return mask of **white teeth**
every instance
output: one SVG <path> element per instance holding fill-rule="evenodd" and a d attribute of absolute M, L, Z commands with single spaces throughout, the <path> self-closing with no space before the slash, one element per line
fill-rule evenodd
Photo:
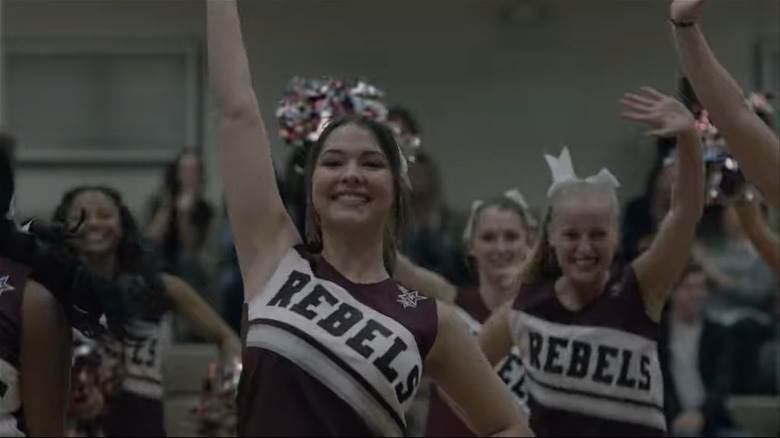
<path fill-rule="evenodd" d="M 574 261 L 575 265 L 579 267 L 585 268 L 590 267 L 595 265 L 597 261 L 597 259 L 593 258 L 588 258 L 586 259 L 578 259 Z"/>
<path fill-rule="evenodd" d="M 355 194 L 341 194 L 336 197 L 339 200 L 343 200 L 353 202 L 367 202 L 367 197 Z"/>

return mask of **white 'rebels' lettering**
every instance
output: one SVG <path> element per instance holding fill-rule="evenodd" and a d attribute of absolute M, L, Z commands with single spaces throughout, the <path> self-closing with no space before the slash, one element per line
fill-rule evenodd
<path fill-rule="evenodd" d="M 315 375 L 360 412 L 366 409 L 366 404 L 377 404 L 378 409 L 391 408 L 395 413 L 396 418 L 403 422 L 403 415 L 418 387 L 422 368 L 422 359 L 413 334 L 399 322 L 361 303 L 340 286 L 332 282 L 315 277 L 308 262 L 292 249 L 282 262 L 263 293 L 256 296 L 249 304 L 249 318 L 251 323 L 259 325 L 271 325 L 276 336 L 265 330 L 261 340 L 260 330 L 250 330 L 246 344 L 271 350 L 287 358 Z M 370 384 L 369 394 L 364 397 L 343 384 L 344 380 L 355 381 L 354 372 L 361 376 L 355 384 L 362 388 Z M 399 432 L 374 425 L 384 434 L 398 434 Z M 304 341 L 292 340 L 291 335 Z M 379 394 L 379 398 L 372 396 L 371 392 Z M 324 354 L 323 349 L 333 354 Z M 280 331 L 288 332 L 281 336 Z"/>
<path fill-rule="evenodd" d="M 516 343 L 520 346 L 522 360 L 526 368 L 530 392 L 541 403 L 553 408 L 562 409 L 624 422 L 638 423 L 665 430 L 665 422 L 663 418 L 663 387 L 656 342 L 644 337 L 606 327 L 567 325 L 547 321 L 521 311 L 513 311 L 511 317 L 511 330 Z"/>

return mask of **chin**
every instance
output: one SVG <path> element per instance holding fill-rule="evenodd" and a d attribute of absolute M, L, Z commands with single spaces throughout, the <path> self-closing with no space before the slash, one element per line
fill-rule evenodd
<path fill-rule="evenodd" d="M 581 271 L 570 271 L 567 275 L 572 282 L 576 284 L 589 285 L 599 281 L 601 277 L 603 270 L 599 269 L 595 269 L 592 271 L 583 272 Z"/>

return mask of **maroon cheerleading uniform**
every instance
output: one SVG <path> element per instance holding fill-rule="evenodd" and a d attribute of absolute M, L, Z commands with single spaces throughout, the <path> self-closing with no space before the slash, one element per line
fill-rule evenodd
<path fill-rule="evenodd" d="M 435 340 L 438 322 L 435 300 L 426 298 L 390 279 L 371 284 L 357 284 L 348 280 L 319 255 L 310 252 L 303 246 L 297 246 L 288 252 L 263 290 L 248 302 L 248 325 L 238 400 L 238 436 L 296 435 L 317 436 L 400 436 L 405 434 L 406 424 L 404 415 L 419 385 L 423 363 Z"/>
<path fill-rule="evenodd" d="M 657 346 L 660 333 L 659 325 L 647 315 L 634 270 L 629 264 L 612 272 L 603 292 L 593 301 L 577 312 L 569 310 L 560 303 L 554 289 L 555 279 L 546 279 L 536 284 L 524 286 L 513 304 L 510 314 L 510 328 L 515 344 L 520 347 L 522 360 L 526 368 L 530 413 L 530 426 L 537 436 L 663 436 L 666 430 L 663 407 L 663 385 Z"/>
<path fill-rule="evenodd" d="M 429 437 L 453 437 L 476 436 L 474 432 L 464 423 L 459 418 L 439 395 L 438 390 L 432 391 L 425 435 Z M 477 288 L 468 288 L 466 289 L 459 289 L 455 301 L 459 315 L 467 324 L 471 333 L 476 336 L 479 332 L 483 323 L 489 318 L 491 312 L 486 306 Z M 525 389 L 525 374 L 518 347 L 513 347 L 509 355 L 497 365 L 496 370 L 502 380 L 510 389 L 516 400 L 523 410 L 527 410 L 527 393 Z"/>
<path fill-rule="evenodd" d="M 25 429 L 23 423 L 19 365 L 22 322 L 22 298 L 30 270 L 25 266 L 0 256 L 0 436 L 25 436 Z"/>

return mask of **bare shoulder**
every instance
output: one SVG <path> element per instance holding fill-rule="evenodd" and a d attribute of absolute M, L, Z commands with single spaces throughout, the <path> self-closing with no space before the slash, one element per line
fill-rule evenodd
<path fill-rule="evenodd" d="M 23 307 L 43 312 L 60 310 L 60 304 L 54 296 L 46 287 L 34 280 L 28 280 L 25 285 L 23 297 Z"/>
<path fill-rule="evenodd" d="M 26 283 L 22 303 L 22 313 L 25 327 L 29 327 L 34 326 L 43 329 L 61 329 L 68 326 L 64 310 L 58 299 L 44 286 L 36 281 L 31 280 Z"/>

